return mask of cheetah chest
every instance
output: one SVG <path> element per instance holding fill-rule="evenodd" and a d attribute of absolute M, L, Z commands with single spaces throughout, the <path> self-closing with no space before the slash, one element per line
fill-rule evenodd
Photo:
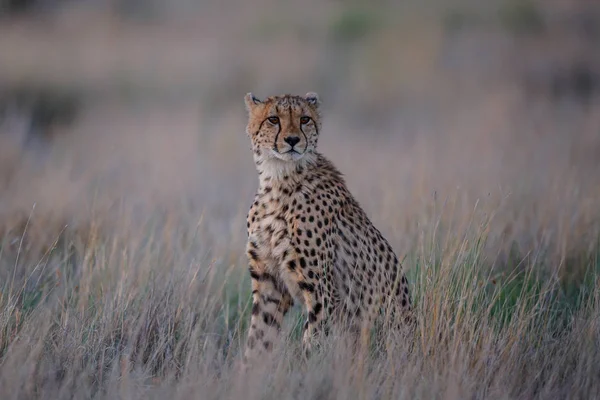
<path fill-rule="evenodd" d="M 272 274 L 276 273 L 277 265 L 281 263 L 285 257 L 291 244 L 289 233 L 290 232 L 289 225 L 293 223 L 289 215 L 289 206 L 290 198 L 278 198 L 268 194 L 263 194 L 262 196 L 258 196 L 248 214 L 248 240 L 256 250 L 258 256 L 265 264 L 266 271 Z"/>

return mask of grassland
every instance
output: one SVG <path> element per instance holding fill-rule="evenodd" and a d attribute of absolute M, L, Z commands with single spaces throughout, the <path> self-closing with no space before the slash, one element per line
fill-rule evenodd
<path fill-rule="evenodd" d="M 337 13 L 335 8 L 308 21 L 298 17 L 279 26 L 268 13 L 239 28 L 253 44 L 250 51 L 241 47 L 237 34 L 219 36 L 215 47 L 206 32 L 179 25 L 106 28 L 89 22 L 86 35 L 76 36 L 78 24 L 42 31 L 21 24 L 0 28 L 0 48 L 17 48 L 11 61 L 3 60 L 5 81 L 36 80 L 82 92 L 84 108 L 73 124 L 64 128 L 41 148 L 2 153 L 0 173 L 8 174 L 0 193 L 0 397 L 4 399 L 121 398 L 219 399 L 224 398 L 508 399 L 519 398 L 597 398 L 600 391 L 600 168 L 598 161 L 600 106 L 557 105 L 545 99 L 531 100 L 509 81 L 469 84 L 436 68 L 442 49 L 440 32 L 423 22 L 398 29 L 386 24 L 383 14 Z M 250 288 L 244 253 L 245 215 L 257 183 L 244 127 L 243 93 L 303 90 L 324 81 L 325 123 L 319 148 L 339 166 L 360 203 L 390 241 L 408 271 L 416 307 L 417 329 L 409 343 L 385 332 L 365 359 L 357 360 L 342 331 L 324 340 L 321 351 L 305 362 L 299 357 L 301 312 L 297 308 L 288 316 L 281 345 L 244 379 L 237 371 L 250 311 Z M 338 64 L 329 65 L 322 52 L 337 51 L 336 63 L 350 62 L 354 69 L 341 71 Z M 328 25 L 336 34 L 321 47 L 320 23 Z M 49 58 L 46 71 L 38 70 L 36 48 Z M 268 63 L 271 52 L 288 55 L 289 63 Z M 80 54 L 78 68 L 65 54 Z M 48 47 L 62 53 L 64 58 L 48 56 Z M 215 21 L 202 29 L 218 32 Z M 153 44 L 170 55 L 150 51 Z M 277 40 L 263 35 L 279 31 Z M 358 62 L 368 55 L 376 62 Z"/>

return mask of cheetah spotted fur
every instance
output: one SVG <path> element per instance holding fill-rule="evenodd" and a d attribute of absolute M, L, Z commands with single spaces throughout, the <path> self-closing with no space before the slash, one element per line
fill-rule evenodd
<path fill-rule="evenodd" d="M 308 93 L 304 96 L 286 95 L 270 97 L 262 101 L 249 93 L 244 97 L 249 119 L 246 130 L 251 140 L 254 160 L 259 176 L 259 187 L 247 217 L 248 238 L 246 252 L 248 257 L 253 301 L 250 325 L 243 364 L 271 350 L 278 335 L 285 314 L 296 301 L 303 305 L 307 319 L 304 325 L 303 344 L 308 354 L 317 331 L 331 321 L 353 321 L 362 329 L 370 328 L 382 309 L 395 319 L 394 326 L 405 326 L 412 321 L 412 311 L 408 283 L 402 267 L 388 242 L 374 226 L 347 188 L 341 173 L 316 150 L 321 127 L 320 102 L 316 93 Z"/>

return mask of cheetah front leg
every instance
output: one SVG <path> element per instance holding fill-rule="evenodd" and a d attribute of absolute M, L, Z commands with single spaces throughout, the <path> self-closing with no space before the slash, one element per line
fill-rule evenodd
<path fill-rule="evenodd" d="M 250 325 L 244 358 L 244 369 L 250 363 L 265 352 L 270 352 L 274 344 L 278 337 L 282 322 L 285 315 L 293 303 L 292 297 L 284 286 L 272 275 L 265 271 L 264 265 L 250 248 L 248 251 L 250 258 L 250 263 L 249 268 L 252 281 L 252 295 L 253 301 Z"/>
<path fill-rule="evenodd" d="M 300 280 L 298 284 L 302 290 L 305 307 L 307 315 L 307 319 L 304 326 L 303 339 L 303 347 L 305 355 L 308 357 L 313 349 L 315 342 L 315 338 L 318 331 L 325 324 L 325 312 L 323 304 L 323 291 L 322 285 L 319 281 L 313 282 L 309 282 L 305 280 Z"/>
<path fill-rule="evenodd" d="M 307 318 L 304 325 L 303 338 L 303 350 L 307 357 L 313 346 L 315 337 L 318 330 L 325 325 L 326 310 L 329 303 L 329 296 L 323 284 L 322 277 L 322 271 L 314 266 L 309 264 L 305 257 L 295 252 L 289 252 L 282 262 L 282 277 L 288 289 L 295 298 L 302 299 Z"/>

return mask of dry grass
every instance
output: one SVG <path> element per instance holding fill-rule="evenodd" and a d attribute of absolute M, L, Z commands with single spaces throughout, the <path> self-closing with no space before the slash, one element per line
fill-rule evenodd
<path fill-rule="evenodd" d="M 495 160 L 509 149 L 491 135 L 477 140 L 455 130 L 465 143 L 457 149 L 444 139 L 421 136 L 410 146 L 402 139 L 380 137 L 366 147 L 369 140 L 333 129 L 334 120 L 324 132 L 322 147 L 341 166 L 359 199 L 399 252 L 409 270 L 419 317 L 413 348 L 391 336 L 375 346 L 360 372 L 351 358 L 355 352 L 339 340 L 327 339 L 321 352 L 305 364 L 299 359 L 298 310 L 289 319 L 286 343 L 247 385 L 235 371 L 249 311 L 249 286 L 243 253 L 244 213 L 256 183 L 244 137 L 207 136 L 198 143 L 191 138 L 202 120 L 185 111 L 167 113 L 179 123 L 166 151 L 160 132 L 164 125 L 176 126 L 158 111 L 131 112 L 137 127 L 126 135 L 128 123 L 102 114 L 80 125 L 80 142 L 61 143 L 59 148 L 76 146 L 85 160 L 87 173 L 106 178 L 105 162 L 113 166 L 127 158 L 129 165 L 93 192 L 78 187 L 91 179 L 86 173 L 73 181 L 54 179 L 54 193 L 43 187 L 16 188 L 4 197 L 18 223 L 7 221 L 0 257 L 1 347 L 0 387 L 4 398 L 170 397 L 179 398 L 438 398 L 593 397 L 600 389 L 597 375 L 600 301 L 596 185 L 587 184 L 598 176 L 565 172 L 553 146 L 537 163 L 525 154 L 540 145 L 521 142 L 528 150 L 511 152 L 511 164 Z M 99 145 L 82 146 L 95 134 L 96 118 L 112 121 L 120 135 L 105 136 Z M 243 129 L 243 111 L 238 119 L 223 124 Z M 50 175 L 41 174 L 31 182 L 46 182 Z M 25 199 L 37 199 L 38 205 L 18 204 Z M 371 160 L 365 167 L 356 166 L 356 160 Z M 144 132 L 144 143 L 139 141 L 137 130 Z M 185 152 L 194 142 L 199 150 Z M 144 163 L 152 159 L 155 170 Z M 352 140 L 338 140 L 349 134 Z"/>
<path fill-rule="evenodd" d="M 167 99 L 120 100 L 110 96 L 87 105 L 78 121 L 40 153 L 14 148 L 0 159 L 12 168 L 0 194 L 0 398 L 22 398 L 248 398 L 452 398 L 595 398 L 600 391 L 600 169 L 597 159 L 600 109 L 596 103 L 584 109 L 531 101 L 507 82 L 478 91 L 456 85 L 433 66 L 437 32 L 421 38 L 420 59 L 399 62 L 412 49 L 410 40 L 383 64 L 403 68 L 404 76 L 380 83 L 379 65 L 358 64 L 338 97 L 340 103 L 328 105 L 320 147 L 343 171 L 352 190 L 408 268 L 418 319 L 417 330 L 409 343 L 384 332 L 365 358 L 359 358 L 340 332 L 324 340 L 322 349 L 306 362 L 300 359 L 300 309 L 290 314 L 281 346 L 245 379 L 236 371 L 250 310 L 250 288 L 244 253 L 245 214 L 257 182 L 245 136 L 242 97 L 246 85 L 264 82 L 256 91 L 291 80 L 285 90 L 312 85 L 320 48 L 299 44 L 284 31 L 281 40 L 259 44 L 243 64 L 249 75 L 235 69 L 211 76 L 240 48 L 221 38 L 222 52 L 215 62 L 177 59 L 175 70 L 154 81 L 161 89 L 187 82 L 211 98 L 214 88 L 201 83 L 218 76 L 224 84 L 230 75 L 243 83 L 227 86 L 235 95 L 225 95 L 218 116 L 202 96 L 166 95 Z M 112 73 L 99 72 L 102 65 L 84 62 L 80 76 L 62 74 L 58 82 L 86 82 L 95 75 L 101 87 Z M 305 62 L 305 68 L 269 63 L 263 70 L 260 58 L 275 46 L 281 52 L 297 49 L 289 60 Z M 22 36 L 17 37 L 27 57 L 17 57 L 8 74 L 36 74 L 33 63 L 22 69 L 18 64 L 31 55 Z M 366 116 L 359 127 L 352 117 L 361 100 L 385 117 Z M 380 104 L 373 93 L 358 96 L 370 81 L 388 90 Z M 181 75 L 202 61 L 211 67 L 197 80 Z M 388 25 L 373 41 L 385 49 L 395 35 Z M 90 33 L 70 43 L 86 47 L 99 38 Z M 416 97 L 412 102 L 397 96 L 407 90 Z M 62 70 L 56 57 L 50 75 Z M 0 46 L 10 47 L 11 39 L 3 36 Z"/>

